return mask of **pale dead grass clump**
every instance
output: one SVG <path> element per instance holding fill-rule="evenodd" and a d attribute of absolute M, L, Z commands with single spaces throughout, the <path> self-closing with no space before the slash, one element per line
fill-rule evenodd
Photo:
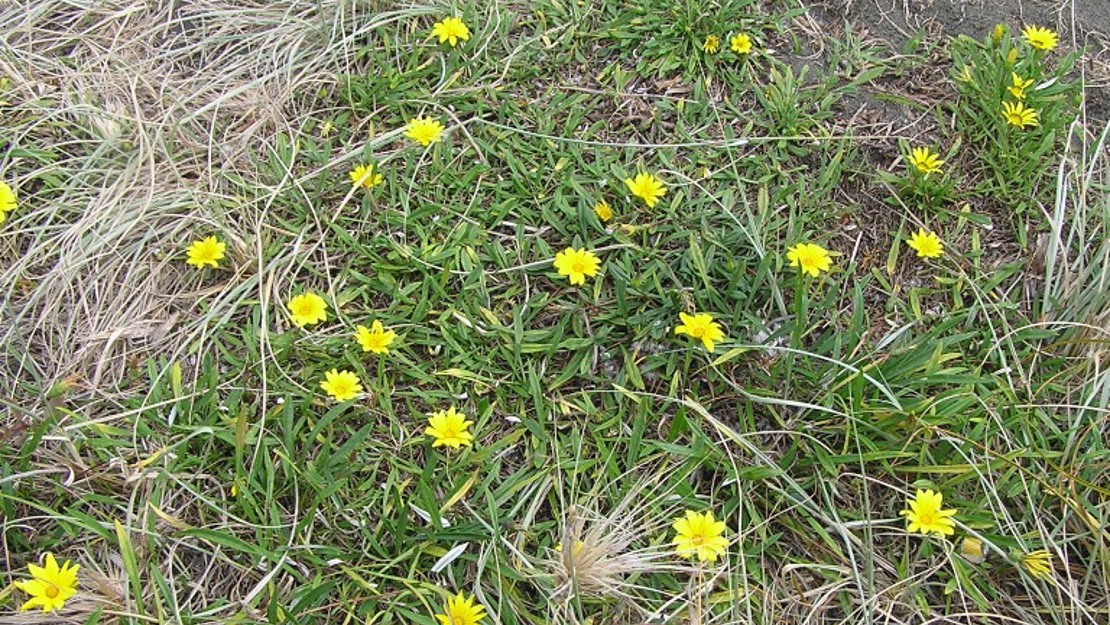
<path fill-rule="evenodd" d="M 257 252 L 264 243 L 266 208 L 274 197 L 299 182 L 288 175 L 279 183 L 262 184 L 257 163 L 271 151 L 279 134 L 294 135 L 318 112 L 310 109 L 320 88 L 333 88 L 338 74 L 352 70 L 354 52 L 379 25 L 429 9 L 362 14 L 356 4 L 335 0 L 318 2 L 228 0 L 187 2 L 73 2 L 38 0 L 0 6 L 0 25 L 7 41 L 0 53 L 0 76 L 7 80 L 5 119 L 12 152 L 0 164 L 0 174 L 19 190 L 20 208 L 0 233 L 0 309 L 6 322 L 0 329 L 0 343 L 8 347 L 0 374 L 0 390 L 14 396 L 19 379 L 44 387 L 75 373 L 103 393 L 110 392 L 126 375 L 130 356 L 177 353 L 213 319 L 227 319 L 247 295 L 269 302 L 268 289 L 233 272 L 259 273 L 267 270 Z M 238 255 L 233 269 L 201 278 L 182 263 L 182 249 L 191 237 L 218 233 Z M 253 197 L 243 197 L 230 181 L 258 182 Z M 202 284 L 208 299 L 205 313 L 194 306 Z M 34 158 L 34 151 L 51 152 L 52 158 Z"/>

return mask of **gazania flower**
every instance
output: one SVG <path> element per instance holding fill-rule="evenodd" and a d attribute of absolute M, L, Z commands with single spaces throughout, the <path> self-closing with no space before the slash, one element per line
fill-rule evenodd
<path fill-rule="evenodd" d="M 994 26 L 991 34 L 992 42 L 996 45 L 998 45 L 1006 32 L 1006 27 L 1003 23 L 999 23 Z"/>
<path fill-rule="evenodd" d="M 666 188 L 661 181 L 652 174 L 641 172 L 634 178 L 625 178 L 625 183 L 633 195 L 642 199 L 648 207 L 654 207 L 659 200 L 666 192 Z"/>
<path fill-rule="evenodd" d="M 612 219 L 613 214 L 611 208 L 606 201 L 603 200 L 596 203 L 593 209 L 600 221 L 606 222 Z"/>
<path fill-rule="evenodd" d="M 1026 96 L 1025 91 L 1035 82 L 1031 79 L 1022 79 L 1021 76 L 1016 73 L 1012 73 L 1012 83 L 1008 90 L 1017 100 L 1024 100 Z"/>
<path fill-rule="evenodd" d="M 969 561 L 975 563 L 980 563 L 984 562 L 986 558 L 986 554 L 983 541 L 979 539 L 970 537 L 966 537 L 961 541 L 960 554 Z"/>
<path fill-rule="evenodd" d="M 1045 550 L 1037 550 L 1023 554 L 1020 558 L 1020 564 L 1032 577 L 1043 579 L 1047 579 L 1053 576 L 1052 554 Z"/>
<path fill-rule="evenodd" d="M 708 35 L 703 42 L 702 49 L 709 54 L 714 54 L 718 51 L 720 43 L 719 38 L 715 35 Z"/>
<path fill-rule="evenodd" d="M 923 534 L 936 533 L 942 536 L 954 535 L 954 521 L 951 517 L 957 513 L 956 509 L 942 509 L 942 494 L 931 490 L 917 490 L 915 498 L 907 499 L 908 509 L 903 510 L 899 513 L 907 518 L 908 525 L 907 532 L 919 532 Z"/>
<path fill-rule="evenodd" d="M 473 439 L 473 434 L 468 431 L 469 426 L 473 425 L 473 421 L 467 420 L 465 414 L 457 412 L 453 406 L 447 410 L 434 412 L 430 415 L 428 421 L 429 425 L 425 430 L 425 434 L 433 438 L 432 447 L 446 446 L 456 450 L 464 445 L 470 445 Z"/>
<path fill-rule="evenodd" d="M 445 608 L 445 614 L 435 614 L 441 625 L 475 625 L 485 617 L 484 606 L 475 603 L 475 596 L 467 598 L 463 593 L 459 593 L 453 597 L 448 598 Z"/>
<path fill-rule="evenodd" d="M 364 351 L 382 354 L 387 354 L 389 351 L 389 347 L 395 339 L 396 335 L 392 330 L 386 332 L 381 321 L 375 320 L 369 329 L 361 325 L 356 326 L 356 339 Z"/>
<path fill-rule="evenodd" d="M 361 186 L 368 190 L 380 185 L 383 181 L 383 176 L 377 170 L 375 164 L 362 164 L 357 166 L 354 170 L 350 171 L 349 175 L 352 185 L 357 186 Z"/>
<path fill-rule="evenodd" d="M 750 37 L 746 34 L 742 33 L 738 33 L 730 38 L 730 46 L 732 51 L 738 54 L 746 55 L 751 53 L 752 47 L 752 42 Z"/>
<path fill-rule="evenodd" d="M 1038 115 L 1035 109 L 1027 107 L 1021 102 L 1013 103 L 1007 102 L 1003 102 L 1003 116 L 1008 124 L 1024 129 L 1027 126 L 1034 127 L 1038 126 Z"/>
<path fill-rule="evenodd" d="M 584 249 L 575 249 L 571 247 L 557 254 L 553 264 L 559 275 L 569 277 L 571 285 L 580 285 L 584 284 L 586 277 L 592 277 L 598 274 L 600 266 L 600 259 L 593 253 Z"/>
<path fill-rule="evenodd" d="M 1022 30 L 1022 34 L 1025 40 L 1034 48 L 1041 50 L 1048 51 L 1054 49 L 1058 43 L 1058 37 L 1056 33 L 1049 29 L 1033 25 L 1029 25 Z"/>
<path fill-rule="evenodd" d="M 916 251 L 918 258 L 937 258 L 943 255 L 944 251 L 942 242 L 934 233 L 919 229 L 907 242 L 908 246 Z"/>
<path fill-rule="evenodd" d="M 787 257 L 791 267 L 798 267 L 802 273 L 816 277 L 823 271 L 828 271 L 831 267 L 831 258 L 827 250 L 816 244 L 800 243 L 787 250 Z"/>
<path fill-rule="evenodd" d="M 16 581 L 13 585 L 31 597 L 20 607 L 21 611 L 28 611 L 40 606 L 45 614 L 63 608 L 66 601 L 76 594 L 78 565 L 66 561 L 61 568 L 52 553 L 45 553 L 45 568 L 32 563 L 27 566 L 33 579 Z"/>
<path fill-rule="evenodd" d="M 941 166 L 945 162 L 939 158 L 939 154 L 932 152 L 929 147 L 917 147 L 912 149 L 908 161 L 918 172 L 927 176 L 932 173 L 937 173 L 941 172 Z"/>
<path fill-rule="evenodd" d="M 199 268 L 210 266 L 214 268 L 218 268 L 218 261 L 224 258 L 226 247 L 225 243 L 219 241 L 216 236 L 211 236 L 202 240 L 198 240 L 191 243 L 186 250 L 187 258 L 186 263 Z"/>
<path fill-rule="evenodd" d="M 714 321 L 711 314 L 705 313 L 690 315 L 683 313 L 679 313 L 682 324 L 674 328 L 675 335 L 684 334 L 701 341 L 708 351 L 713 352 L 715 347 L 715 343 L 723 340 L 725 335 L 719 324 Z"/>
<path fill-rule="evenodd" d="M 293 323 L 300 327 L 326 321 L 327 317 L 327 309 L 325 301 L 321 296 L 308 292 L 292 298 L 287 305 Z"/>
<path fill-rule="evenodd" d="M 358 377 L 355 373 L 346 370 L 340 371 L 333 369 L 325 373 L 325 379 L 320 383 L 320 387 L 337 401 L 342 402 L 352 399 L 358 396 L 363 390 Z"/>
<path fill-rule="evenodd" d="M 448 42 L 450 46 L 455 47 L 459 40 L 468 41 L 470 32 L 463 20 L 457 17 L 447 17 L 433 25 L 432 36 L 438 37 L 440 43 Z"/>
<path fill-rule="evenodd" d="M 728 540 L 723 537 L 726 526 L 724 522 L 714 520 L 713 512 L 699 513 L 687 509 L 685 517 L 675 520 L 672 526 L 677 535 L 671 541 L 675 546 L 676 553 L 681 557 L 691 558 L 696 555 L 700 562 L 715 562 L 719 556 L 725 555 L 728 544 Z"/>
<path fill-rule="evenodd" d="M 417 117 L 408 122 L 404 132 L 404 136 L 426 147 L 432 143 L 440 140 L 445 127 L 436 119 L 429 117 Z"/>
<path fill-rule="evenodd" d="M 17 207 L 17 200 L 16 195 L 12 188 L 6 182 L 0 181 L 0 224 L 7 213 L 14 211 Z"/>

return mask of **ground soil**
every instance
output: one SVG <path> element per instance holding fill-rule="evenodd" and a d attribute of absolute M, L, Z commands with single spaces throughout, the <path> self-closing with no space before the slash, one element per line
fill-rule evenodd
<path fill-rule="evenodd" d="M 835 22 L 847 20 L 855 31 L 865 37 L 884 41 L 897 51 L 911 38 L 920 33 L 933 40 L 962 35 L 981 38 L 1000 22 L 1015 29 L 1030 24 L 1051 28 L 1060 33 L 1061 49 L 1086 49 L 1087 53 L 1082 68 L 1087 89 L 1087 115 L 1090 122 L 1100 125 L 1110 119 L 1110 0 L 816 0 L 807 4 L 823 22 Z"/>

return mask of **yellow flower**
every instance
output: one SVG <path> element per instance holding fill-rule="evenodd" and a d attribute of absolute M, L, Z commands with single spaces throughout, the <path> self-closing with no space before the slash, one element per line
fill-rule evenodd
<path fill-rule="evenodd" d="M 690 315 L 683 313 L 679 313 L 682 324 L 674 328 L 675 335 L 684 334 L 701 341 L 708 351 L 713 352 L 716 342 L 723 340 L 725 335 L 719 324 L 713 320 L 711 314 L 705 313 Z"/>
<path fill-rule="evenodd" d="M 1019 54 L 1019 50 L 1016 48 L 1012 48 L 1007 55 L 1006 60 L 1006 65 L 1010 66 L 1014 65 L 1018 59 Z"/>
<path fill-rule="evenodd" d="M 960 552 L 963 557 L 974 563 L 981 563 L 985 561 L 984 541 L 970 537 L 965 537 L 961 543 Z"/>
<path fill-rule="evenodd" d="M 475 597 L 466 598 L 463 593 L 459 593 L 453 597 L 448 598 L 445 608 L 446 614 L 435 614 L 441 625 L 475 625 L 485 617 L 484 606 L 475 603 Z"/>
<path fill-rule="evenodd" d="M 356 326 L 356 339 L 364 351 L 382 354 L 387 354 L 390 346 L 396 338 L 396 334 L 391 330 L 386 332 L 381 321 L 375 320 L 370 329 L 360 325 Z"/>
<path fill-rule="evenodd" d="M 709 54 L 714 54 L 718 51 L 720 42 L 718 37 L 715 35 L 708 35 L 705 39 L 702 47 L 705 52 Z"/>
<path fill-rule="evenodd" d="M 417 142 L 426 147 L 432 143 L 440 140 L 445 127 L 436 119 L 429 117 L 417 117 L 408 122 L 404 132 L 404 136 Z"/>
<path fill-rule="evenodd" d="M 433 447 L 447 446 L 456 449 L 464 445 L 470 445 L 473 439 L 473 434 L 467 431 L 468 426 L 473 425 L 473 421 L 467 420 L 465 414 L 457 412 L 453 406 L 447 410 L 434 412 L 430 415 L 428 421 L 429 425 L 425 430 L 425 434 L 434 438 Z"/>
<path fill-rule="evenodd" d="M 908 525 L 908 533 L 919 532 L 923 534 L 936 533 L 942 536 L 954 535 L 954 521 L 951 517 L 956 514 L 956 509 L 942 509 L 942 494 L 931 490 L 916 490 L 916 497 L 907 500 L 909 508 L 901 511 L 900 514 L 907 517 Z"/>
<path fill-rule="evenodd" d="M 1056 33 L 1049 29 L 1033 25 L 1029 25 L 1022 30 L 1022 34 L 1026 41 L 1033 47 L 1037 49 L 1046 51 L 1054 49 L 1058 43 L 1058 37 Z"/>
<path fill-rule="evenodd" d="M 1036 578 L 1047 579 L 1053 576 L 1052 554 L 1045 550 L 1035 550 L 1035 551 L 1023 554 L 1020 559 L 1021 566 L 1031 575 Z"/>
<path fill-rule="evenodd" d="M 554 266 L 560 276 L 568 276 L 572 285 L 583 285 L 586 277 L 592 277 L 598 274 L 600 266 L 600 259 L 593 253 L 583 248 L 577 250 L 572 247 L 556 254 Z"/>
<path fill-rule="evenodd" d="M 992 31 L 991 37 L 994 44 L 998 45 L 1005 34 L 1006 28 L 1004 24 L 1000 23 L 995 25 Z"/>
<path fill-rule="evenodd" d="M 374 164 L 363 164 L 358 166 L 353 170 L 349 174 L 352 185 L 357 186 L 361 186 L 367 189 L 372 189 L 383 182 L 383 176 L 377 172 Z"/>
<path fill-rule="evenodd" d="M 186 250 L 187 258 L 186 263 L 201 268 L 207 265 L 214 268 L 218 267 L 218 261 L 224 258 L 226 247 L 225 243 L 221 242 L 213 235 L 202 240 L 198 240 L 191 243 Z"/>
<path fill-rule="evenodd" d="M 597 203 L 593 208 L 594 211 L 600 221 L 605 222 L 609 221 L 613 216 L 611 208 L 606 201 L 602 200 Z"/>
<path fill-rule="evenodd" d="M 60 568 L 53 554 L 45 553 L 45 568 L 34 564 L 27 565 L 33 579 L 16 581 L 14 585 L 31 597 L 20 607 L 21 611 L 27 611 L 40 606 L 45 613 L 63 609 L 65 601 L 76 595 L 78 565 L 67 562 Z"/>
<path fill-rule="evenodd" d="M 729 541 L 722 536 L 726 527 L 724 522 L 714 520 L 713 512 L 709 511 L 703 514 L 687 510 L 684 518 L 676 519 L 672 526 L 677 535 L 671 541 L 675 546 L 676 554 L 682 557 L 690 558 L 696 555 L 701 562 L 715 562 L 719 556 L 725 555 Z"/>
<path fill-rule="evenodd" d="M 661 181 L 653 175 L 641 171 L 635 178 L 625 178 L 625 183 L 633 195 L 642 199 L 648 207 L 654 207 L 658 201 L 666 192 L 666 188 Z"/>
<path fill-rule="evenodd" d="M 934 233 L 919 229 L 907 242 L 908 246 L 916 251 L 918 258 L 938 258 L 942 256 L 944 252 L 942 241 Z"/>
<path fill-rule="evenodd" d="M 468 41 L 470 34 L 469 30 L 465 23 L 459 17 L 448 17 L 433 25 L 432 36 L 438 37 L 440 43 L 448 42 L 452 47 L 456 46 L 459 40 Z"/>
<path fill-rule="evenodd" d="M 1003 116 L 1008 124 L 1019 127 L 1023 129 L 1027 126 L 1038 127 L 1038 117 L 1037 113 L 1034 109 L 1027 107 L 1021 102 L 1013 103 L 1003 102 Z"/>
<path fill-rule="evenodd" d="M 355 373 L 346 370 L 340 371 L 333 369 L 325 373 L 325 379 L 320 383 L 320 387 L 337 401 L 342 402 L 352 399 L 358 396 L 363 390 L 358 377 Z"/>
<path fill-rule="evenodd" d="M 933 153 L 929 147 L 918 147 L 912 149 L 909 159 L 909 163 L 919 172 L 927 176 L 928 174 L 941 172 L 941 165 L 945 162 L 939 158 L 939 154 Z"/>
<path fill-rule="evenodd" d="M 310 292 L 292 298 L 287 305 L 293 323 L 300 327 L 326 321 L 327 317 L 325 300 L 318 295 Z"/>
<path fill-rule="evenodd" d="M 827 250 L 817 244 L 799 243 L 788 250 L 787 255 L 791 267 L 799 267 L 801 272 L 816 277 L 823 271 L 828 271 L 831 267 L 831 258 Z"/>
<path fill-rule="evenodd" d="M 1008 91 L 1018 100 L 1024 100 L 1025 96 L 1025 90 L 1030 87 L 1033 83 L 1032 79 L 1023 80 L 1017 73 L 1012 73 L 1012 86 L 1008 87 Z"/>
<path fill-rule="evenodd" d="M 749 36 L 743 33 L 739 33 L 731 37 L 730 42 L 730 46 L 732 51 L 738 54 L 750 54 L 752 47 L 752 42 Z"/>
<path fill-rule="evenodd" d="M 0 216 L 4 216 L 6 213 L 14 211 L 17 207 L 17 199 L 14 191 L 6 182 L 0 181 Z"/>

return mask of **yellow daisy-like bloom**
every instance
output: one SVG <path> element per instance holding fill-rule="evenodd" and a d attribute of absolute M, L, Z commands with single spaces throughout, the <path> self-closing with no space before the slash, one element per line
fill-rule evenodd
<path fill-rule="evenodd" d="M 412 119 L 407 124 L 404 132 L 404 136 L 426 147 L 432 143 L 440 140 L 445 128 L 439 121 L 433 118 L 424 116 Z"/>
<path fill-rule="evenodd" d="M 363 164 L 358 166 L 353 170 L 348 173 L 353 186 L 361 186 L 367 189 L 372 189 L 383 182 L 383 176 L 378 173 L 374 164 Z"/>
<path fill-rule="evenodd" d="M 1024 100 L 1026 96 L 1025 92 L 1033 83 L 1032 79 L 1023 80 L 1017 73 L 1012 73 L 1012 85 L 1007 89 L 1017 100 Z"/>
<path fill-rule="evenodd" d="M 222 260 L 225 256 L 226 244 L 220 241 L 213 235 L 202 240 L 198 240 L 191 243 L 186 250 L 187 258 L 186 263 L 199 268 L 210 266 L 214 268 L 218 268 L 218 261 Z"/>
<path fill-rule="evenodd" d="M 355 373 L 346 370 L 340 371 L 333 369 L 325 373 L 325 379 L 320 383 L 320 387 L 337 401 L 342 402 L 352 399 L 358 396 L 363 390 L 358 377 Z"/>
<path fill-rule="evenodd" d="M 594 211 L 601 222 L 606 222 L 612 219 L 613 214 L 610 206 L 604 200 L 597 203 L 593 208 Z"/>
<path fill-rule="evenodd" d="M 907 532 L 919 532 L 923 534 L 936 533 L 942 536 L 954 535 L 954 521 L 951 517 L 956 514 L 956 509 L 942 509 L 942 494 L 931 490 L 917 490 L 915 498 L 906 500 L 909 508 L 901 511 L 900 514 L 907 517 L 908 525 Z"/>
<path fill-rule="evenodd" d="M 1021 566 L 1031 575 L 1036 578 L 1047 579 L 1053 576 L 1052 554 L 1045 550 L 1035 550 L 1035 551 L 1023 554 L 1020 559 Z"/>
<path fill-rule="evenodd" d="M 1028 25 L 1022 31 L 1022 35 L 1027 42 L 1034 48 L 1046 51 L 1054 49 L 1058 44 L 1058 37 L 1056 33 L 1049 29 L 1032 25 Z"/>
<path fill-rule="evenodd" d="M 703 42 L 702 49 L 709 54 L 714 54 L 718 51 L 720 43 L 719 38 L 715 35 L 708 35 Z"/>
<path fill-rule="evenodd" d="M 932 173 L 937 173 L 941 172 L 941 166 L 946 161 L 939 159 L 939 154 L 932 152 L 929 147 L 918 147 L 912 149 L 909 158 L 909 162 L 918 172 L 927 176 Z"/>
<path fill-rule="evenodd" d="M 709 511 L 703 514 L 687 510 L 684 518 L 677 519 L 672 526 L 677 535 L 671 541 L 675 546 L 676 553 L 681 557 L 690 558 L 696 555 L 700 562 L 715 562 L 719 556 L 724 556 L 729 542 L 723 536 L 726 527 L 724 522 L 714 520 L 713 512 Z"/>
<path fill-rule="evenodd" d="M 455 47 L 459 40 L 468 41 L 470 36 L 470 32 L 467 26 L 460 17 L 448 17 L 434 24 L 432 30 L 432 36 L 438 37 L 440 43 L 448 42 L 450 46 Z"/>
<path fill-rule="evenodd" d="M 1021 102 L 1013 103 L 1003 102 L 1003 116 L 1008 124 L 1024 129 L 1027 126 L 1034 127 L 1038 126 L 1038 114 L 1034 109 L 1027 107 Z"/>
<path fill-rule="evenodd" d="M 319 295 L 309 292 L 292 298 L 287 305 L 293 323 L 300 327 L 326 321 L 327 317 L 327 308 L 325 300 Z"/>
<path fill-rule="evenodd" d="M 738 54 L 750 54 L 752 50 L 752 40 L 747 34 L 739 33 L 730 38 L 730 46 L 732 51 Z"/>
<path fill-rule="evenodd" d="M 641 172 L 634 178 L 626 178 L 624 181 L 631 193 L 635 196 L 643 199 L 648 207 L 654 207 L 662 196 L 666 194 L 666 188 L 660 180 L 651 174 Z"/>
<path fill-rule="evenodd" d="M 711 314 L 705 313 L 690 315 L 683 313 L 678 313 L 682 324 L 674 328 L 675 335 L 684 334 L 701 341 L 708 351 L 713 352 L 715 347 L 715 343 L 723 340 L 725 335 L 719 324 L 714 321 Z"/>
<path fill-rule="evenodd" d="M 0 181 L 0 216 L 13 211 L 17 208 L 17 200 L 15 192 L 6 182 Z"/>
<path fill-rule="evenodd" d="M 34 564 L 27 565 L 33 579 L 16 581 L 14 585 L 31 597 L 20 607 L 21 611 L 29 611 L 39 606 L 46 613 L 62 609 L 66 601 L 76 594 L 78 565 L 67 561 L 60 568 L 53 554 L 45 553 L 45 568 Z"/>
<path fill-rule="evenodd" d="M 556 254 L 553 264 L 559 275 L 569 277 L 571 285 L 580 285 L 584 284 L 586 277 L 592 277 L 598 274 L 600 266 L 600 259 L 593 253 L 583 248 L 577 250 L 571 247 Z"/>
<path fill-rule="evenodd" d="M 831 258 L 827 250 L 817 244 L 799 243 L 788 250 L 787 255 L 791 267 L 798 267 L 802 273 L 816 277 L 823 271 L 828 271 L 831 267 Z"/>
<path fill-rule="evenodd" d="M 391 330 L 386 332 L 383 325 L 380 321 L 375 320 L 369 329 L 361 325 L 356 326 L 356 340 L 365 352 L 371 352 L 381 354 L 387 354 L 390 346 L 396 338 L 396 334 Z"/>
<path fill-rule="evenodd" d="M 470 445 L 474 435 L 466 430 L 474 422 L 466 419 L 465 414 L 456 411 L 453 405 L 448 410 L 435 412 L 430 415 L 428 420 L 429 426 L 424 430 L 426 435 L 433 437 L 432 447 L 446 446 L 456 450 L 464 445 Z"/>
<path fill-rule="evenodd" d="M 448 598 L 445 608 L 446 614 L 435 614 L 441 625 L 475 625 L 485 617 L 484 606 L 475 603 L 475 597 L 467 598 L 463 593 L 459 593 L 453 597 Z"/>
<path fill-rule="evenodd" d="M 943 242 L 936 235 L 923 229 L 919 229 L 907 242 L 908 246 L 916 251 L 918 258 L 938 258 L 942 256 L 944 252 Z"/>

